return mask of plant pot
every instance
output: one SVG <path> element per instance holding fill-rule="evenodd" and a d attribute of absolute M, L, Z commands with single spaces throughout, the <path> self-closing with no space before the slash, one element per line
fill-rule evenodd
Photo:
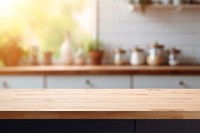
<path fill-rule="evenodd" d="M 46 52 L 43 53 L 44 58 L 43 56 L 44 61 L 44 65 L 51 65 L 52 63 L 52 57 L 53 53 L 50 51 L 48 51 Z"/>
<path fill-rule="evenodd" d="M 4 52 L 3 48 L 0 48 L 0 58 L 2 61 L 4 57 L 4 53 L 3 50 Z"/>
<path fill-rule="evenodd" d="M 103 51 L 91 51 L 89 54 L 90 59 L 90 63 L 93 65 L 101 65 L 104 53 Z"/>
<path fill-rule="evenodd" d="M 22 55 L 22 51 L 21 48 L 14 46 L 10 46 L 12 47 L 8 47 L 6 48 L 2 51 L 3 53 L 2 59 L 5 66 L 15 66 L 19 65 L 19 64 L 21 60 Z"/>

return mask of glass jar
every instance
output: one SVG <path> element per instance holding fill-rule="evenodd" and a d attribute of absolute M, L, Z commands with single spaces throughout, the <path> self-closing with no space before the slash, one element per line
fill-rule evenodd
<path fill-rule="evenodd" d="M 114 61 L 113 61 L 115 65 L 123 65 L 127 63 L 126 58 L 126 51 L 120 48 L 116 49 L 115 48 L 114 54 L 115 52 L 114 57 Z"/>
<path fill-rule="evenodd" d="M 38 58 L 39 52 L 39 48 L 36 46 L 32 46 L 30 49 L 30 54 L 29 59 L 30 57 L 29 61 L 30 59 L 30 64 L 33 65 L 38 65 L 39 63 L 39 56 Z"/>
<path fill-rule="evenodd" d="M 163 52 L 163 50 L 164 46 L 159 44 L 157 41 L 156 43 L 155 43 L 151 45 L 150 46 L 148 51 L 147 62 L 148 65 L 160 65 L 164 64 L 165 60 L 164 50 Z"/>
<path fill-rule="evenodd" d="M 145 64 L 145 54 L 143 49 L 137 47 L 133 49 L 131 55 L 130 60 L 130 64 L 133 65 L 141 65 Z"/>
<path fill-rule="evenodd" d="M 173 48 L 168 51 L 169 52 L 168 63 L 169 65 L 174 66 L 179 65 L 181 62 L 181 51 L 175 48 Z"/>
<path fill-rule="evenodd" d="M 74 64 L 77 65 L 82 65 L 86 64 L 85 54 L 83 49 L 81 46 L 77 48 L 74 52 Z"/>
<path fill-rule="evenodd" d="M 44 65 L 51 65 L 52 63 L 52 58 L 53 52 L 49 51 L 47 51 L 43 53 L 43 59 Z"/>

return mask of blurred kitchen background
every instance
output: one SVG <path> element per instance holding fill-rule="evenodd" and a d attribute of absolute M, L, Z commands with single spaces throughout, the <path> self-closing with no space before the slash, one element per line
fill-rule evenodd
<path fill-rule="evenodd" d="M 147 50 L 150 44 L 157 42 L 164 45 L 165 49 L 175 47 L 181 50 L 181 63 L 186 64 L 196 64 L 200 63 L 200 56 L 199 51 L 200 47 L 199 43 L 200 25 L 200 10 L 197 8 L 178 9 L 174 8 L 147 8 L 144 14 L 140 11 L 130 11 L 129 3 L 134 3 L 134 1 L 129 0 L 83 0 L 60 0 L 56 1 L 52 0 L 43 0 L 42 2 L 38 0 L 0 0 L 0 36 L 1 54 L 5 54 L 11 57 L 12 50 L 8 50 L 9 45 L 13 44 L 18 45 L 23 48 L 23 53 L 19 56 L 23 55 L 22 64 L 41 64 L 44 53 L 51 53 L 53 60 L 52 62 L 57 63 L 61 57 L 61 46 L 64 42 L 66 36 L 66 32 L 68 32 L 67 38 L 72 48 L 72 53 L 81 46 L 84 49 L 88 49 L 88 47 L 84 48 L 85 43 L 96 37 L 104 44 L 104 63 L 109 64 L 113 62 L 113 50 L 119 48 L 123 48 L 126 52 L 127 63 L 129 61 L 131 50 L 136 46 Z M 13 54 L 16 58 L 20 54 Z M 30 63 L 30 57 L 33 62 Z"/>
<path fill-rule="evenodd" d="M 0 60 L 1 64 L 0 71 L 0 88 L 188 88 L 199 88 L 200 74 L 200 70 L 199 66 L 200 60 L 200 37 L 200 2 L 197 0 L 42 0 L 0 0 Z"/>
<path fill-rule="evenodd" d="M 151 1 L 151 5 L 161 5 L 158 9 L 153 7 L 146 7 L 145 11 L 140 11 L 140 9 L 130 10 L 137 1 L 131 0 L 60 0 L 56 1 L 52 0 L 45 0 L 41 1 L 37 0 L 0 0 L 0 48 L 1 63 L 8 66 L 23 65 L 35 65 L 56 63 L 63 64 L 86 64 L 86 59 L 79 58 L 84 55 L 87 59 L 87 53 L 92 49 L 102 49 L 104 52 L 104 64 L 112 64 L 117 56 L 116 54 L 123 54 L 120 50 L 125 51 L 124 57 L 126 64 L 131 63 L 131 53 L 135 51 L 136 47 L 142 48 L 145 54 L 149 52 L 149 45 L 153 45 L 158 44 L 163 45 L 163 50 L 171 49 L 172 53 L 173 53 L 175 47 L 180 50 L 181 55 L 179 61 L 183 64 L 196 64 L 200 63 L 200 56 L 199 52 L 200 48 L 199 42 L 200 26 L 200 21 L 198 3 L 197 1 L 195 4 L 195 8 L 189 5 L 194 5 L 191 1 L 181 1 L 175 5 L 173 5 L 173 1 L 167 0 L 155 1 Z M 90 45 L 95 43 L 98 45 L 95 48 Z M 181 8 L 181 5 L 188 5 L 186 8 Z M 17 45 L 21 48 L 13 48 L 13 45 Z M 72 56 L 78 60 L 74 61 L 71 57 Z M 20 62 L 18 63 L 17 59 L 20 58 Z M 16 60 L 13 62 L 9 60 Z M 71 54 L 65 54 L 71 52 Z M 166 65 L 168 59 L 166 59 Z"/>

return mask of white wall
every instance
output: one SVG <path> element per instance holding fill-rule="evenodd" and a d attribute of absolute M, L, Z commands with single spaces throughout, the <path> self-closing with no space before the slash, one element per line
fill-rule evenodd
<path fill-rule="evenodd" d="M 163 44 L 168 48 L 175 46 L 178 48 L 182 49 L 183 55 L 183 59 L 182 59 L 184 63 L 200 63 L 200 9 L 189 9 L 179 12 L 175 10 L 171 9 L 152 9 L 147 11 L 144 15 L 139 12 L 129 12 L 128 7 L 125 0 L 99 0 L 99 36 L 103 41 L 106 45 L 109 50 L 120 47 L 127 49 L 132 48 L 137 45 L 146 48 L 148 44 L 149 44 L 157 40 L 158 41 Z M 106 58 L 108 62 L 111 61 L 111 52 L 109 52 Z"/>

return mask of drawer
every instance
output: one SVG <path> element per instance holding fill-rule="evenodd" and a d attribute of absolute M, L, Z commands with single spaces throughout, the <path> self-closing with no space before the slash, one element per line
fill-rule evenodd
<path fill-rule="evenodd" d="M 200 88 L 200 76 L 168 76 L 152 75 L 154 76 L 147 75 L 143 75 L 139 76 L 133 76 L 133 87 L 136 88 L 170 88 L 183 88 Z"/>
<path fill-rule="evenodd" d="M 130 76 L 112 76 L 102 75 L 100 76 L 47 76 L 47 88 L 83 88 L 130 88 Z"/>
<path fill-rule="evenodd" d="M 6 88 L 4 89 L 9 88 L 7 89 L 12 88 L 17 88 L 15 89 L 20 88 L 24 89 L 29 88 L 44 88 L 43 81 L 43 76 L 18 76 L 10 75 L 12 76 L 8 75 L 10 76 L 0 76 L 0 88 Z"/>

